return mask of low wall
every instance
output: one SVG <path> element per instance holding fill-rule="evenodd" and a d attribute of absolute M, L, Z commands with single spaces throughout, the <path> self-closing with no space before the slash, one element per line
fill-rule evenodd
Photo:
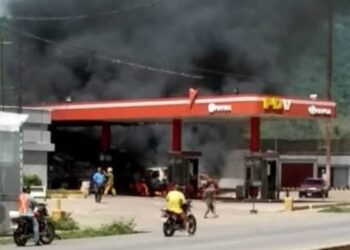
<path fill-rule="evenodd" d="M 1 201 L 0 204 L 0 235 L 3 234 L 9 233 L 11 230 L 10 226 L 11 226 L 9 215 L 9 211 L 14 210 L 16 210 L 16 202 L 14 201 Z"/>

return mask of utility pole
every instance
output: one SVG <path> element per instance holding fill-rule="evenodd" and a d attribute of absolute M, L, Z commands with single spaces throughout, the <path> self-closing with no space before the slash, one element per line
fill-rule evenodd
<path fill-rule="evenodd" d="M 332 74 L 333 46 L 333 5 L 332 0 L 327 0 L 327 9 L 328 13 L 327 22 L 327 48 L 326 71 L 326 83 L 325 92 L 327 101 L 332 99 L 332 95 L 331 91 L 332 87 Z M 326 163 L 325 161 L 326 167 L 326 173 L 327 183 L 329 187 L 331 183 L 331 158 L 332 126 L 331 119 L 327 117 L 326 121 L 325 132 L 325 137 Z"/>
<path fill-rule="evenodd" d="M 22 113 L 23 109 L 23 86 L 22 69 L 22 44 L 20 40 L 18 43 L 18 113 Z"/>
<path fill-rule="evenodd" d="M 4 58 L 4 45 L 9 45 L 13 43 L 10 41 L 4 41 L 2 37 L 0 40 L 0 75 L 1 73 L 0 79 L 0 83 L 1 99 L 2 111 L 6 110 L 5 109 L 5 85 L 4 87 L 5 76 L 4 63 L 5 65 Z"/>
<path fill-rule="evenodd" d="M 0 61 L 1 65 L 0 64 L 1 84 L 1 97 L 2 111 L 4 111 L 5 107 L 5 95 L 4 78 L 4 43 L 3 38 L 1 38 L 0 45 L 0 49 L 1 57 Z"/>

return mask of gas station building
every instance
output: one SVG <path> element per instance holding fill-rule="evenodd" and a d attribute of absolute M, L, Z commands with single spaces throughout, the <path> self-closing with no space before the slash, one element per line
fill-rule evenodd
<path fill-rule="evenodd" d="M 248 94 L 242 94 L 211 96 L 200 96 L 196 89 L 190 89 L 187 97 L 181 97 L 135 100 L 102 101 L 94 102 L 70 102 L 46 105 L 38 107 L 30 107 L 50 110 L 53 126 L 67 125 L 74 126 L 89 124 L 101 125 L 101 152 L 105 151 L 109 148 L 111 139 L 111 128 L 112 124 L 145 123 L 169 123 L 172 129 L 170 151 L 177 152 L 182 152 L 182 124 L 188 122 L 215 122 L 219 120 L 249 119 L 249 151 L 251 156 L 255 156 L 278 159 L 278 151 L 270 155 L 260 151 L 260 123 L 262 119 L 332 119 L 336 117 L 336 103 L 332 101 L 309 98 Z M 268 169 L 266 174 L 276 176 L 272 179 L 277 187 L 283 183 L 290 184 L 296 183 L 289 180 L 297 175 L 301 178 L 314 172 L 314 167 L 303 162 L 298 165 L 291 159 L 282 167 L 277 161 L 274 170 Z"/>

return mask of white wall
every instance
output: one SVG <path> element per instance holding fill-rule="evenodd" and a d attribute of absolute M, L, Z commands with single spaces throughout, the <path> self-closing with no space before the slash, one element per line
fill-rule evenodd
<path fill-rule="evenodd" d="M 307 162 L 314 161 L 316 164 L 321 165 L 325 165 L 326 159 L 326 157 L 322 155 L 280 155 L 280 160 L 283 161 Z M 350 155 L 335 155 L 331 156 L 331 165 L 345 165 L 350 166 Z"/>
<path fill-rule="evenodd" d="M 25 175 L 38 175 L 42 181 L 42 183 L 46 188 L 47 186 L 47 171 L 48 173 L 47 164 L 47 152 L 46 152 L 25 151 L 24 154 L 23 163 L 24 163 L 23 167 L 23 171 Z"/>
<path fill-rule="evenodd" d="M 237 185 L 243 185 L 244 183 L 245 176 L 244 157 L 250 152 L 247 150 L 233 150 L 232 152 L 228 154 L 226 159 L 225 162 L 225 169 L 223 170 L 222 177 L 219 182 L 220 189 L 221 188 L 236 188 Z"/>
<path fill-rule="evenodd" d="M 23 147 L 24 151 L 23 160 L 23 171 L 25 175 L 38 175 L 42 181 L 43 185 L 47 188 L 47 174 L 48 170 L 47 159 L 48 152 L 55 151 L 55 145 L 51 143 L 51 133 L 48 129 L 48 125 L 51 124 L 51 115 L 49 111 L 45 110 L 24 109 L 24 113 L 29 114 L 29 117 L 23 128 Z"/>
<path fill-rule="evenodd" d="M 11 226 L 9 215 L 9 211 L 16 210 L 17 210 L 17 206 L 15 201 L 2 201 L 0 204 L 0 234 L 9 233 L 10 233 L 10 224 Z"/>
<path fill-rule="evenodd" d="M 332 156 L 331 159 L 331 165 L 335 165 L 350 166 L 350 154 L 349 156 L 343 155 L 339 156 Z M 318 165 L 325 165 L 326 161 L 326 157 L 324 156 L 319 156 L 318 155 L 317 160 Z"/>

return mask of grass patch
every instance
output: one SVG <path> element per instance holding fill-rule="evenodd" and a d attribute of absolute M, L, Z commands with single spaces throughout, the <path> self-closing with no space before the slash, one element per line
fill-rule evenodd
<path fill-rule="evenodd" d="M 0 238 L 0 245 L 7 245 L 13 243 L 13 239 L 11 238 L 12 239 L 8 238 Z"/>
<path fill-rule="evenodd" d="M 83 195 L 83 192 L 80 190 L 72 190 L 62 189 L 58 189 L 56 190 L 47 190 L 46 197 L 46 199 L 64 199 L 69 197 L 70 196 L 79 196 Z"/>
<path fill-rule="evenodd" d="M 63 239 L 68 239 L 87 238 L 116 235 L 129 234 L 136 233 L 135 229 L 136 225 L 133 220 L 128 221 L 124 221 L 122 220 L 120 221 L 115 221 L 111 223 L 107 224 L 100 225 L 98 228 L 95 228 L 91 227 L 79 230 L 66 231 L 62 232 L 59 236 Z"/>
<path fill-rule="evenodd" d="M 23 184 L 26 186 L 41 186 L 42 184 L 42 180 L 36 175 L 24 175 L 23 178 Z"/>
<path fill-rule="evenodd" d="M 60 218 L 61 219 L 54 221 L 56 220 L 50 220 L 53 224 L 56 230 L 63 231 L 70 231 L 79 230 L 80 228 L 77 222 L 68 214 L 64 217 Z"/>
<path fill-rule="evenodd" d="M 49 194 L 44 198 L 49 199 L 64 199 L 68 198 L 68 195 L 64 194 Z"/>
<path fill-rule="evenodd" d="M 47 194 L 50 195 L 70 195 L 81 194 L 83 193 L 79 190 L 74 190 L 62 189 L 50 190 L 52 189 L 48 190 L 47 189 Z"/>
<path fill-rule="evenodd" d="M 66 231 L 62 231 L 62 232 L 58 234 L 62 239 L 75 239 L 88 238 L 108 236 L 130 234 L 136 233 L 135 229 L 136 223 L 132 220 L 120 220 L 118 221 L 114 221 L 108 224 L 103 224 L 96 228 L 92 227 L 81 229 L 74 229 Z M 0 245 L 14 244 L 12 237 L 8 238 L 0 238 Z M 66 222 L 59 222 L 66 226 Z M 68 225 L 72 222 L 69 220 Z M 56 230 L 60 230 L 57 227 Z"/>
<path fill-rule="evenodd" d="M 327 208 L 325 208 L 319 211 L 319 212 L 330 213 L 350 213 L 350 207 L 341 206 L 337 205 L 332 205 L 334 206 L 331 206 Z"/>

